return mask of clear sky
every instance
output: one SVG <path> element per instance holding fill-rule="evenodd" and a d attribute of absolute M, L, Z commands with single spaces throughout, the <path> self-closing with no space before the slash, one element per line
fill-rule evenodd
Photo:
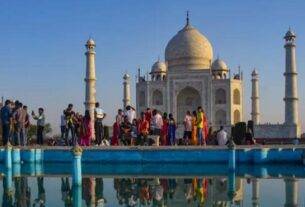
<path fill-rule="evenodd" d="M 169 0 L 165 1 L 159 0 L 146 1 L 130 0 L 61 1 L 33 0 L 21 1 L 0 1 L 0 95 L 6 98 L 18 99 L 27 104 L 31 110 L 41 106 L 45 108 L 48 121 L 52 123 L 54 130 L 58 131 L 60 115 L 68 103 L 73 103 L 78 111 L 84 110 L 85 43 L 90 35 L 96 40 L 97 97 L 108 114 L 107 123 L 112 123 L 115 112 L 122 104 L 122 75 L 127 70 L 133 77 L 132 95 L 135 103 L 135 86 L 134 82 L 138 67 L 147 72 L 159 55 L 164 60 L 164 50 L 167 43 L 173 35 L 184 26 L 186 10 L 190 10 L 190 23 L 199 29 L 211 42 L 216 57 L 218 53 L 234 73 L 239 64 L 244 73 L 245 85 L 245 119 L 250 119 L 251 72 L 254 67 L 258 69 L 260 76 L 261 104 L 262 122 L 282 122 L 284 118 L 284 60 L 283 36 L 290 25 L 297 34 L 297 58 L 300 104 L 300 115 L 301 121 L 305 114 L 305 85 L 304 81 L 305 53 L 305 29 L 304 25 L 305 13 L 305 2 L 301 0 L 297 1 L 278 0 L 262 1 L 235 1 Z"/>

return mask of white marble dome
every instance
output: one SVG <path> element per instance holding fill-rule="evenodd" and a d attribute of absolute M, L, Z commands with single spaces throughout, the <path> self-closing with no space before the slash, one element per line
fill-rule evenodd
<path fill-rule="evenodd" d="M 211 45 L 208 39 L 195 28 L 188 23 L 187 23 L 185 27 L 176 34 L 168 43 L 165 50 L 165 60 L 167 61 L 169 70 L 174 69 L 210 69 L 212 58 L 213 60 L 213 50 Z"/>
<path fill-rule="evenodd" d="M 157 61 L 153 64 L 153 65 L 151 69 L 151 73 L 165 73 L 167 72 L 167 68 L 166 63 L 159 60 Z"/>
<path fill-rule="evenodd" d="M 89 38 L 86 43 L 86 45 L 91 45 L 95 46 L 95 43 L 93 39 L 91 38 Z"/>
<path fill-rule="evenodd" d="M 214 70 L 222 70 L 227 71 L 228 69 L 228 68 L 225 62 L 222 60 L 218 58 L 212 63 L 211 69 Z"/>

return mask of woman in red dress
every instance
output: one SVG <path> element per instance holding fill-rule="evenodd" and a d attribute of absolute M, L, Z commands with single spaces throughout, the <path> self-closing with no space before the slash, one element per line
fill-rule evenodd
<path fill-rule="evenodd" d="M 117 116 L 115 123 L 113 125 L 113 135 L 111 141 L 111 145 L 116 146 L 120 145 L 119 144 L 120 130 L 120 121 L 118 117 Z"/>
<path fill-rule="evenodd" d="M 90 114 L 88 110 L 86 110 L 85 113 L 85 115 L 82 121 L 82 128 L 80 137 L 81 137 L 80 141 L 80 145 L 83 146 L 89 146 L 92 138 L 92 132 L 93 132 L 92 128 L 93 128 L 92 126 Z"/>
<path fill-rule="evenodd" d="M 161 145 L 164 146 L 168 145 L 168 122 L 167 113 L 164 113 L 163 116 L 163 124 L 161 132 Z"/>

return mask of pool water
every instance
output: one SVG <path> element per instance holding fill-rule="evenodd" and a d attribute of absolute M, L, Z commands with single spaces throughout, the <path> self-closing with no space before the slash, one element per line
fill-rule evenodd
<path fill-rule="evenodd" d="M 170 173 L 166 174 L 166 170 L 161 173 L 153 171 L 150 175 L 148 171 L 144 173 L 135 173 L 127 172 L 123 174 L 123 170 L 118 169 L 112 173 L 100 171 L 94 174 L 94 166 L 90 165 L 92 174 L 84 174 L 82 180 L 82 185 L 77 187 L 72 185 L 73 182 L 71 177 L 64 168 L 61 175 L 59 168 L 56 173 L 46 172 L 42 174 L 38 175 L 26 173 L 22 173 L 18 176 L 13 176 L 12 183 L 8 182 L 8 178 L 4 173 L 1 179 L 0 198 L 2 206 L 82 206 L 162 206 L 174 207 L 185 206 L 265 206 L 305 206 L 305 179 L 299 176 L 277 173 L 273 171 L 273 175 L 267 174 L 263 177 L 236 173 L 228 173 L 228 175 L 217 173 L 200 174 L 195 169 L 196 175 L 193 174 L 195 166 L 186 166 L 189 171 L 189 175 L 184 172 L 180 173 L 179 168 L 172 168 L 171 172 L 177 169 L 176 173 Z M 140 166 L 128 165 L 132 169 Z M 210 166 L 200 166 L 199 169 L 204 168 L 208 168 Z M 52 166 L 56 169 L 56 163 Z M 115 169 L 114 165 L 111 169 Z"/>

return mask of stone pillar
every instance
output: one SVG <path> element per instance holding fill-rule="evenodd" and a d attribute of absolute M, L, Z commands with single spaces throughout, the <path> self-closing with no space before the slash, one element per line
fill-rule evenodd
<path fill-rule="evenodd" d="M 81 147 L 80 146 L 76 146 L 72 149 L 73 161 L 73 166 L 72 181 L 73 185 L 80 186 L 82 185 L 82 168 L 81 161 L 82 151 L 83 151 Z"/>
<path fill-rule="evenodd" d="M 251 114 L 252 120 L 254 125 L 258 125 L 260 121 L 260 115 L 259 98 L 259 79 L 258 74 L 256 69 L 254 69 L 251 75 L 252 75 L 252 94 L 251 98 L 252 102 L 252 110 Z"/>
<path fill-rule="evenodd" d="M 297 207 L 298 205 L 298 183 L 297 179 L 293 178 L 286 178 L 288 179 L 284 179 L 285 185 L 285 191 L 286 195 L 285 204 L 284 206 L 287 207 Z"/>
<path fill-rule="evenodd" d="M 127 106 L 131 104 L 131 98 L 130 83 L 130 76 L 126 73 L 123 77 L 123 104 L 124 110 L 126 107 Z"/>
<path fill-rule="evenodd" d="M 94 131 L 94 114 L 96 99 L 96 82 L 95 63 L 95 42 L 90 38 L 85 45 L 87 50 L 85 54 L 86 56 L 86 76 L 85 81 L 86 85 L 85 100 L 85 110 L 89 110 L 92 122 L 91 121 L 93 132 L 92 131 L 92 136 L 93 138 L 95 134 Z"/>
<path fill-rule="evenodd" d="M 252 179 L 252 206 L 254 207 L 258 207 L 260 206 L 259 199 L 260 201 L 259 196 L 259 191 L 260 193 L 259 188 L 260 190 L 259 185 L 259 180 L 257 178 L 253 178 L 255 179 Z"/>
<path fill-rule="evenodd" d="M 296 59 L 295 48 L 296 46 L 295 41 L 296 35 L 289 29 L 284 38 L 285 40 L 286 60 L 285 71 L 284 75 L 285 77 L 285 95 L 284 99 L 285 103 L 285 124 L 290 125 L 297 125 L 299 124 L 298 115 L 298 99 L 297 78 L 297 74 Z"/>

